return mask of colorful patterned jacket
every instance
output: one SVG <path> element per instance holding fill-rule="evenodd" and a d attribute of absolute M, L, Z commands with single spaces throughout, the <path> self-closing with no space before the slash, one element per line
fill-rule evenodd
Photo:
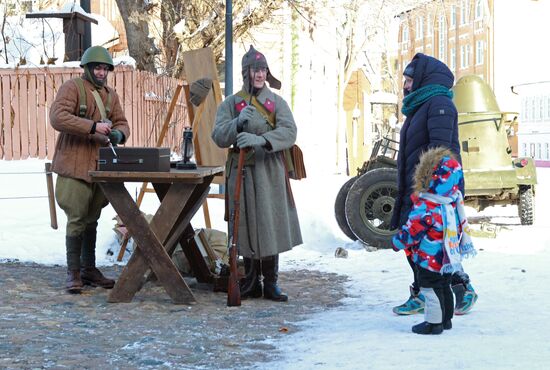
<path fill-rule="evenodd" d="M 421 157 L 415 171 L 415 190 L 411 197 L 413 205 L 407 221 L 393 238 L 392 243 L 395 251 L 404 250 L 408 254 L 412 253 L 414 262 L 421 267 L 434 272 L 439 272 L 442 266 L 444 245 L 443 238 L 443 210 L 441 205 L 418 197 L 419 192 L 425 192 L 453 198 L 458 198 L 459 187 L 463 187 L 463 174 L 461 166 L 448 149 L 439 147 L 427 151 Z M 458 233 L 462 234 L 462 231 L 457 213 L 455 212 Z M 451 205 L 456 209 L 456 201 Z"/>

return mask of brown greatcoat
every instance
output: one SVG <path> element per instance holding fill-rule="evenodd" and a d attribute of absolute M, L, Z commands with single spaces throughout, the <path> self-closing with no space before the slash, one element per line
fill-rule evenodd
<path fill-rule="evenodd" d="M 95 85 L 84 79 L 84 87 L 86 91 L 86 104 L 87 108 L 85 118 L 78 116 L 80 96 L 78 85 L 73 80 L 67 81 L 60 87 L 50 111 L 50 122 L 53 128 L 60 133 L 57 139 L 55 151 L 52 163 L 52 171 L 62 176 L 80 179 L 90 183 L 92 178 L 88 175 L 89 171 L 97 169 L 98 154 L 100 145 L 91 140 L 90 132 L 94 123 L 101 120 L 101 115 L 92 93 Z M 107 118 L 113 123 L 112 128 L 123 132 L 125 142 L 131 133 L 117 94 L 112 88 L 105 86 L 99 90 L 102 101 L 106 107 L 109 91 L 111 92 L 111 108 Z"/>

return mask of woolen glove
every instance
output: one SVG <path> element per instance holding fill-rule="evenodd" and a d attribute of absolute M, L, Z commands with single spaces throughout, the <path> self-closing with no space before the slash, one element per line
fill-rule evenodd
<path fill-rule="evenodd" d="M 237 135 L 237 146 L 240 148 L 244 148 L 256 146 L 264 146 L 267 142 L 267 140 L 262 136 L 246 132 L 242 132 Z"/>
<path fill-rule="evenodd" d="M 244 124 L 249 120 L 251 119 L 253 115 L 255 110 L 256 110 L 254 106 L 248 105 L 239 113 L 237 124 L 237 132 L 242 132 Z"/>
<path fill-rule="evenodd" d="M 107 146 L 109 142 L 109 137 L 106 135 L 100 134 L 102 133 L 95 133 L 90 135 L 90 139 L 95 142 L 101 145 L 102 146 Z"/>
<path fill-rule="evenodd" d="M 110 142 L 114 145 L 120 144 L 123 141 L 124 137 L 124 136 L 121 131 L 117 130 L 111 130 L 108 137 L 109 137 Z"/>

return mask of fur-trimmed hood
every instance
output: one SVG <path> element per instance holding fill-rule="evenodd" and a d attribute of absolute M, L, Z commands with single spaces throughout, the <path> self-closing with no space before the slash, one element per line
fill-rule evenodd
<path fill-rule="evenodd" d="M 422 192 L 435 194 L 447 197 L 455 197 L 460 189 L 463 179 L 462 167 L 448 148 L 440 147 L 435 147 L 424 152 L 421 156 L 415 170 L 414 179 L 414 191 L 417 193 Z"/>

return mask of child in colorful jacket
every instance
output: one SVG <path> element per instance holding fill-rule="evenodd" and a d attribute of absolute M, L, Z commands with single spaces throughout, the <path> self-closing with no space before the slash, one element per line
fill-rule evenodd
<path fill-rule="evenodd" d="M 461 166 L 448 148 L 437 147 L 429 150 L 422 155 L 416 168 L 414 177 L 415 191 L 411 197 L 414 205 L 405 224 L 393 238 L 392 243 L 395 251 L 403 250 L 407 253 L 411 253 L 414 261 L 418 268 L 421 292 L 426 297 L 425 321 L 412 327 L 412 331 L 418 334 L 440 334 L 445 329 L 451 329 L 454 306 L 453 295 L 450 284 L 450 277 L 453 272 L 462 270 L 461 260 L 465 257 L 477 254 L 468 234 L 468 224 L 464 213 L 463 198 L 459 189 L 464 180 Z"/>

